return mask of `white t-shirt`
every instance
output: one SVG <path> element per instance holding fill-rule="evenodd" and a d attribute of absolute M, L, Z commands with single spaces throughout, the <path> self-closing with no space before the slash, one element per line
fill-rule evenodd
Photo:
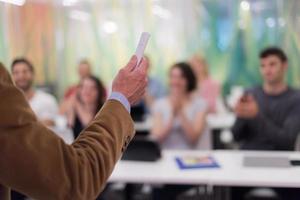
<path fill-rule="evenodd" d="M 172 127 L 171 133 L 165 138 L 161 145 L 163 149 L 196 149 L 207 150 L 211 149 L 211 137 L 208 128 L 204 128 L 204 129 L 196 145 L 191 145 L 188 141 L 182 128 L 180 124 L 180 120 L 177 118 L 175 118 L 174 123 Z M 172 116 L 172 108 L 170 102 L 168 98 L 163 98 L 156 101 L 153 106 L 153 113 L 159 113 L 161 114 L 164 125 L 168 125 L 167 124 Z M 187 106 L 184 111 L 186 116 L 189 120 L 193 120 L 199 112 L 205 112 L 207 108 L 206 102 L 199 97 L 193 97 L 192 101 Z"/>
<path fill-rule="evenodd" d="M 38 90 L 36 92 L 35 90 L 34 96 L 30 99 L 29 103 L 32 109 L 37 116 L 39 120 L 54 120 L 58 113 L 58 105 L 55 98 L 51 95 L 42 91 Z"/>

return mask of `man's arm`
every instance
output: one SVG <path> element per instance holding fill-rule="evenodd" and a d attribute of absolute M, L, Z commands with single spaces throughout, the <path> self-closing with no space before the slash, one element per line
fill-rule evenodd
<path fill-rule="evenodd" d="M 12 188 L 29 196 L 36 199 L 63 200 L 69 199 L 76 200 L 94 200 L 103 188 L 115 165 L 121 154 L 126 148 L 134 134 L 133 123 L 128 112 L 122 104 L 116 100 L 108 100 L 95 118 L 72 145 L 68 145 L 51 131 L 38 122 L 21 92 L 13 86 L 12 82 L 8 74 L 4 68 L 0 67 L 0 139 L 0 183 L 7 187 Z M 146 84 L 141 79 L 146 76 L 142 73 L 136 74 L 131 74 L 132 77 L 127 76 L 123 69 L 124 78 L 131 83 L 140 94 L 135 96 L 133 92 L 126 96 L 130 103 L 139 99 Z M 135 82 L 139 82 L 142 81 L 142 86 L 136 86 Z M 139 75 L 139 80 L 132 80 L 137 75 Z M 126 91 L 121 90 L 116 92 L 126 93 Z M 128 92 L 131 89 L 127 86 Z M 116 86 L 116 89 L 121 88 Z"/>
<path fill-rule="evenodd" d="M 276 124 L 261 112 L 258 110 L 260 110 L 257 103 L 252 95 L 247 95 L 245 100 L 236 107 L 235 111 L 240 118 L 241 123 L 239 127 L 235 127 L 238 128 L 244 127 L 244 132 L 241 128 L 238 133 L 242 134 L 247 132 L 247 125 L 252 126 L 250 127 L 255 127 L 256 130 L 252 130 L 252 132 L 262 132 L 263 134 L 256 136 L 268 141 L 279 149 L 288 150 L 293 150 L 294 146 L 297 136 L 300 132 L 300 105 L 294 105 L 294 107 L 290 109 L 289 113 L 281 127 Z M 244 140 L 246 136 L 245 134 Z"/>
<path fill-rule="evenodd" d="M 282 127 L 280 127 L 274 123 L 262 114 L 261 113 L 255 118 L 255 122 L 260 129 L 264 131 L 264 136 L 260 137 L 264 137 L 277 147 L 279 149 L 289 150 L 293 150 L 298 134 L 300 134 L 300 109 L 298 105 L 297 108 L 294 108 L 289 115 L 285 120 Z"/>

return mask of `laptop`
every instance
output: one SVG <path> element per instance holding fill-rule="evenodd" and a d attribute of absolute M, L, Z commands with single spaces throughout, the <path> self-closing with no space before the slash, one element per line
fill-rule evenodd
<path fill-rule="evenodd" d="M 246 155 L 248 156 L 244 156 L 243 161 L 243 166 L 248 167 L 259 167 L 276 168 L 286 168 L 291 167 L 290 159 L 288 157 L 282 156 L 250 156 Z"/>

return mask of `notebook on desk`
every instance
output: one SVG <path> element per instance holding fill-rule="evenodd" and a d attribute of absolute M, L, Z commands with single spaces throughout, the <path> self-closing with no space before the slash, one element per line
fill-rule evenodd
<path fill-rule="evenodd" d="M 215 159 L 211 156 L 184 156 L 182 157 L 176 157 L 175 159 L 177 164 L 180 169 L 189 169 L 206 168 L 219 168 L 220 166 Z"/>

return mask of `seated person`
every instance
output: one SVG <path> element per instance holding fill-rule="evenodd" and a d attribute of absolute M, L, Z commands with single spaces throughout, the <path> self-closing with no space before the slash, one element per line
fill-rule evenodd
<path fill-rule="evenodd" d="M 89 76 L 84 78 L 81 83 L 79 87 L 78 93 L 69 98 L 65 103 L 64 110 L 60 113 L 67 117 L 68 124 L 73 131 L 74 139 L 78 137 L 80 133 L 89 123 L 93 119 L 104 103 L 106 98 L 106 94 L 105 89 L 101 81 L 97 78 L 93 76 Z"/>
<path fill-rule="evenodd" d="M 55 118 L 58 113 L 58 106 L 55 98 L 51 95 L 40 90 L 36 90 L 33 86 L 35 71 L 33 66 L 27 59 L 23 58 L 19 58 L 14 60 L 11 66 L 12 76 L 15 83 L 18 88 L 22 90 L 32 109 L 35 113 L 40 121 L 42 121 L 45 125 L 50 126 L 55 126 Z"/>
<path fill-rule="evenodd" d="M 218 82 L 212 79 L 209 73 L 208 65 L 205 59 L 199 55 L 195 55 L 190 59 L 190 63 L 197 78 L 197 82 L 198 94 L 205 100 L 208 105 L 208 111 L 211 113 L 215 113 L 217 110 L 217 101 L 220 95 L 220 86 Z"/>
<path fill-rule="evenodd" d="M 274 47 L 262 50 L 260 57 L 260 70 L 263 80 L 263 85 L 249 89 L 236 105 L 235 112 L 237 119 L 232 129 L 235 140 L 240 143 L 241 149 L 246 150 L 294 150 L 295 143 L 297 136 L 300 132 L 300 92 L 288 86 L 284 78 L 288 67 L 288 60 L 286 55 L 281 49 Z M 294 199 L 294 196 L 284 196 L 287 195 L 293 195 L 296 190 L 290 190 L 286 189 L 282 190 L 277 189 L 278 192 L 282 199 Z M 245 187 L 238 192 L 233 191 L 234 199 L 242 199 L 245 192 Z"/>
<path fill-rule="evenodd" d="M 149 66 L 148 69 L 148 85 L 144 99 L 148 109 L 150 111 L 153 104 L 155 100 L 161 98 L 166 95 L 166 92 L 164 86 L 158 78 L 151 76 L 150 77 L 151 62 L 148 56 L 145 56 L 145 59 L 149 62 L 147 62 Z"/>
<path fill-rule="evenodd" d="M 13 80 L 16 85 L 24 94 L 31 108 L 36 115 L 39 120 L 47 126 L 51 127 L 55 126 L 55 118 L 58 113 L 58 106 L 55 98 L 51 95 L 39 90 L 36 90 L 33 86 L 35 71 L 33 65 L 25 58 L 18 58 L 13 61 L 11 66 L 12 76 Z M 11 200 L 22 200 L 26 198 L 24 195 L 14 191 L 11 191 Z"/>
<path fill-rule="evenodd" d="M 283 51 L 277 48 L 267 48 L 260 54 L 261 62 L 260 70 L 263 80 L 263 85 L 248 90 L 235 107 L 235 114 L 237 115 L 237 119 L 232 129 L 235 140 L 241 143 L 241 148 L 247 150 L 294 150 L 295 143 L 297 136 L 300 132 L 300 92 L 288 86 L 284 78 L 287 71 L 288 65 L 287 58 Z"/>
<path fill-rule="evenodd" d="M 79 62 L 78 69 L 78 73 L 80 80 L 79 82 L 81 82 L 84 78 L 92 75 L 91 70 L 91 65 L 89 61 L 87 60 L 82 60 Z M 80 84 L 75 84 L 77 85 L 70 86 L 66 91 L 64 95 L 64 99 L 69 99 L 67 98 L 74 96 L 72 95 L 76 94 L 77 90 L 78 89 Z"/>
<path fill-rule="evenodd" d="M 205 103 L 198 95 L 194 95 L 193 92 L 196 88 L 196 78 L 190 66 L 186 63 L 177 63 L 171 67 L 169 75 L 169 84 L 170 88 L 168 96 L 156 101 L 153 106 L 153 127 L 151 134 L 161 145 L 162 149 L 211 149 L 211 142 L 209 133 L 206 128 L 206 110 L 207 108 Z M 153 193 L 153 200 L 159 199 L 170 200 L 176 199 L 176 196 L 194 186 L 188 185 L 166 185 L 162 188 L 154 188 Z"/>
<path fill-rule="evenodd" d="M 210 149 L 211 147 L 209 134 L 206 128 L 206 103 L 199 97 L 192 94 L 196 87 L 196 78 L 190 66 L 186 63 L 178 63 L 171 67 L 169 75 L 169 82 L 170 88 L 169 95 L 155 102 L 153 108 L 153 128 L 151 132 L 152 136 L 159 141 L 163 149 L 193 149 L 197 148 L 204 149 Z"/>

